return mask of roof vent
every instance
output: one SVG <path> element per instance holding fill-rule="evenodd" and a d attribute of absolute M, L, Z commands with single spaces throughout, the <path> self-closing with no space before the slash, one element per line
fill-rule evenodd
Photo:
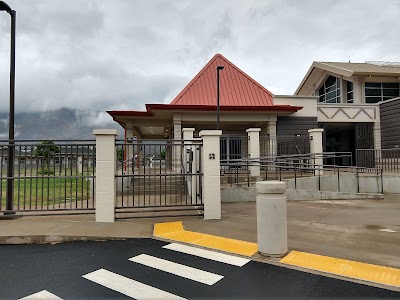
<path fill-rule="evenodd" d="M 400 62 L 394 62 L 378 61 L 366 61 L 365 63 L 371 64 L 379 66 L 388 67 L 400 67 Z"/>

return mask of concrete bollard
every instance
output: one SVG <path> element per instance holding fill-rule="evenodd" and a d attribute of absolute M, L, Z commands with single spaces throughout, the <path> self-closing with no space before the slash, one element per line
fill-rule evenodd
<path fill-rule="evenodd" d="M 288 252 L 287 243 L 287 225 L 286 192 L 286 183 L 281 181 L 263 181 L 256 183 L 257 196 L 256 200 L 257 214 L 257 236 L 259 253 L 266 256 L 275 257 L 282 257 Z"/>

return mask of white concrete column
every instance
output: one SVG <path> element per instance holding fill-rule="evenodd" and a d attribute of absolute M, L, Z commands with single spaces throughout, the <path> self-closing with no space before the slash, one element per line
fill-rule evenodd
<path fill-rule="evenodd" d="M 288 252 L 287 241 L 287 224 L 286 191 L 286 183 L 279 181 L 262 181 L 256 183 L 257 199 L 256 197 L 257 219 L 257 232 L 258 249 L 261 255 L 276 257 L 282 257 Z"/>
<path fill-rule="evenodd" d="M 78 156 L 77 163 L 77 173 L 80 173 L 78 174 L 82 173 L 82 171 L 83 161 L 82 156 Z"/>
<path fill-rule="evenodd" d="M 184 142 L 184 152 L 183 161 L 186 173 L 194 173 L 198 171 L 193 169 L 194 165 L 195 164 L 193 164 L 195 152 L 191 141 L 193 140 L 193 132 L 196 130 L 193 128 L 183 128 L 182 130 L 182 134 Z M 192 204 L 196 204 L 196 185 L 195 187 L 196 181 L 196 177 L 197 176 L 194 175 L 190 176 L 185 176 L 186 184 L 187 182 L 188 192 L 192 199 Z M 190 158 L 191 154 L 193 158 L 191 161 Z"/>
<path fill-rule="evenodd" d="M 259 161 L 260 155 L 260 133 L 261 129 L 259 128 L 250 128 L 245 131 L 248 133 L 248 150 L 249 158 L 251 161 L 249 168 L 250 170 L 250 176 L 255 177 L 259 177 L 260 175 L 260 165 Z"/>
<path fill-rule="evenodd" d="M 203 141 L 203 148 L 202 159 L 201 161 L 203 174 L 202 189 L 202 194 L 204 206 L 204 219 L 221 219 L 221 200 L 220 177 L 220 137 L 222 134 L 222 130 L 202 130 L 199 134 Z"/>
<path fill-rule="evenodd" d="M 381 126 L 380 122 L 374 122 L 373 127 L 374 146 L 374 149 L 381 149 Z"/>
<path fill-rule="evenodd" d="M 95 192 L 96 210 L 96 222 L 115 222 L 116 189 L 115 175 L 116 171 L 116 155 L 115 138 L 118 134 L 116 129 L 96 129 L 92 131 L 96 138 L 96 182 L 95 186 L 96 188 Z"/>
<path fill-rule="evenodd" d="M 314 159 L 310 162 L 315 165 L 316 170 L 315 171 L 315 175 L 322 175 L 323 173 L 322 168 L 323 170 L 323 155 L 322 157 L 323 149 L 323 135 L 324 129 L 320 128 L 315 128 L 317 129 L 309 129 L 308 131 L 310 138 L 310 150 L 311 154 L 314 154 Z"/>
<path fill-rule="evenodd" d="M 175 142 L 173 143 L 172 150 L 172 167 L 174 168 L 175 172 L 180 172 L 181 170 L 181 149 L 178 145 L 179 141 L 182 140 L 182 133 L 181 116 L 179 115 L 174 115 L 173 124 L 173 135 Z"/>
<path fill-rule="evenodd" d="M 267 156 L 274 157 L 277 155 L 277 139 L 276 141 L 277 135 L 276 120 L 272 121 L 274 120 L 268 122 L 267 131 L 267 133 L 269 137 L 269 152 Z"/>

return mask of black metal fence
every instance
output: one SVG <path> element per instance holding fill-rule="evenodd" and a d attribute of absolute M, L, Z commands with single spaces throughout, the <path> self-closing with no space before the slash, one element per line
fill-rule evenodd
<path fill-rule="evenodd" d="M 93 183 L 95 178 L 95 141 L 57 141 L 19 140 L 12 143 L 8 141 L 0 141 L 0 182 L 1 186 L 0 195 L 0 212 L 6 213 L 19 212 L 46 212 L 57 211 L 70 213 L 74 211 L 85 211 L 94 210 L 94 187 Z M 11 151 L 13 159 L 9 161 Z"/>
<path fill-rule="evenodd" d="M 298 155 L 310 153 L 310 139 L 308 136 L 304 137 L 300 136 L 299 137 L 293 136 L 283 136 L 271 137 L 267 135 L 265 136 L 260 136 L 260 157 L 268 157 L 284 155 Z"/>
<path fill-rule="evenodd" d="M 384 191 L 383 176 L 383 172 L 382 168 L 370 168 L 351 166 L 327 165 L 316 165 L 315 161 L 320 159 L 324 160 L 329 158 L 333 155 L 351 158 L 351 152 L 333 153 L 320 153 L 304 155 L 297 157 L 295 155 L 284 158 L 283 156 L 278 159 L 273 160 L 269 159 L 256 159 L 238 160 L 234 162 L 227 163 L 233 168 L 244 166 L 248 168 L 254 166 L 259 166 L 262 171 L 260 176 L 265 180 L 277 180 L 281 181 L 287 179 L 294 179 L 294 188 L 297 189 L 297 182 L 300 178 L 313 176 L 316 177 L 316 190 L 321 190 L 322 175 L 336 176 L 337 191 L 341 192 L 341 175 L 350 174 L 354 174 L 357 181 L 357 193 L 360 189 L 360 176 L 373 174 L 380 178 L 379 186 L 382 194 Z M 252 182 L 250 176 L 240 176 L 240 173 L 232 173 L 233 176 L 230 181 L 231 185 L 246 185 L 249 187 Z"/>
<path fill-rule="evenodd" d="M 248 169 L 245 165 L 238 166 L 234 166 L 229 162 L 234 162 L 239 160 L 248 158 L 248 136 L 232 135 L 222 135 L 220 138 L 220 164 L 221 176 L 226 176 L 230 177 L 235 174 L 244 173 L 248 173 Z"/>
<path fill-rule="evenodd" d="M 373 168 L 382 168 L 384 173 L 400 173 L 400 148 L 395 148 L 393 149 L 356 149 L 356 164 L 358 167 Z"/>
<path fill-rule="evenodd" d="M 202 215 L 203 206 L 202 195 L 202 182 L 201 159 L 202 141 L 161 140 L 134 140 L 129 143 L 122 141 L 116 141 L 117 157 L 116 167 L 117 195 L 116 210 L 122 218 L 125 211 L 131 214 L 127 217 L 136 217 L 130 213 L 156 212 L 172 215 L 178 211 L 185 214 L 189 213 L 197 215 Z"/>
<path fill-rule="evenodd" d="M 334 161 L 347 161 L 351 163 L 347 166 L 323 164 L 331 169 L 351 167 L 353 161 L 351 152 L 325 152 L 323 153 L 290 155 L 282 155 L 274 157 L 267 157 L 252 159 L 240 159 L 233 161 L 221 163 L 221 182 L 233 185 L 236 184 L 247 184 L 249 187 L 251 182 L 254 182 L 260 179 L 267 180 L 278 180 L 309 176 L 313 176 L 315 172 L 315 167 L 317 158 L 323 161 L 331 160 Z M 249 171 L 242 171 L 247 170 L 252 166 L 256 166 L 260 168 L 260 178 L 252 178 Z M 222 169 L 230 169 L 231 173 L 222 172 Z"/>

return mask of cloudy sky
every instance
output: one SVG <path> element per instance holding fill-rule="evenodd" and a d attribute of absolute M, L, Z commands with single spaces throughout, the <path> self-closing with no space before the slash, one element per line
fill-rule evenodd
<path fill-rule="evenodd" d="M 138 1 L 126 0 L 5 0 L 17 13 L 16 111 L 42 111 L 64 107 L 101 110 L 114 109 L 142 109 L 144 103 L 169 103 L 200 69 L 217 53 L 222 54 L 268 89 L 277 94 L 292 94 L 314 60 L 363 62 L 370 60 L 400 61 L 400 0 L 320 1 L 285 1 L 215 0 L 211 1 L 167 0 Z M 9 16 L 4 12 L 0 13 L 0 111 L 8 111 L 9 42 L 10 36 Z"/>

